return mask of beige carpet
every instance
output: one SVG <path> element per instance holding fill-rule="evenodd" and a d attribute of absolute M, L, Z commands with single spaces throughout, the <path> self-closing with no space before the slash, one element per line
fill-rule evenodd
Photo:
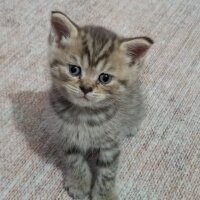
<path fill-rule="evenodd" d="M 200 194 L 200 0 L 86 0 L 61 0 L 57 1 L 49 0 L 0 0 L 0 125 L 1 129 L 0 136 L 0 200 L 15 200 L 70 200 L 62 185 L 62 168 L 59 161 L 59 138 L 52 137 L 52 130 L 57 130 L 59 126 L 54 121 L 54 117 L 43 120 L 45 116 L 53 113 L 49 107 L 47 91 L 50 85 L 47 61 L 47 39 L 49 28 L 49 21 L 50 11 L 57 9 L 64 11 L 79 24 L 93 23 L 109 27 L 121 34 L 128 36 L 146 35 L 152 37 L 156 42 L 151 50 L 147 59 L 147 66 L 141 76 L 147 104 L 147 115 L 138 134 L 133 138 L 124 141 L 118 176 L 118 190 L 121 200 L 200 200 Z"/>

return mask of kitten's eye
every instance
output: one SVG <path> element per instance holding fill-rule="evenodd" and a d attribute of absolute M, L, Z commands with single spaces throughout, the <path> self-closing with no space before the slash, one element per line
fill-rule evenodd
<path fill-rule="evenodd" d="M 107 84 L 111 82 L 112 78 L 112 76 L 108 74 L 103 73 L 101 74 L 100 74 L 99 78 L 99 82 L 101 82 L 103 84 Z"/>
<path fill-rule="evenodd" d="M 74 76 L 80 76 L 81 74 L 81 68 L 79 66 L 73 65 L 69 65 L 69 72 Z"/>

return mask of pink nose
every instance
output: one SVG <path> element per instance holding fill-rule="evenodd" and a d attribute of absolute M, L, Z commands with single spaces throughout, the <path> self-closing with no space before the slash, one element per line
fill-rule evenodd
<path fill-rule="evenodd" d="M 92 87 L 88 87 L 81 85 L 80 88 L 83 93 L 86 94 L 90 92 L 92 92 L 93 88 Z"/>

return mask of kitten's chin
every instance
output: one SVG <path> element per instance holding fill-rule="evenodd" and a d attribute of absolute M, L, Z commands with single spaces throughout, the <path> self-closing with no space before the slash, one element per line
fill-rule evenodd
<path fill-rule="evenodd" d="M 73 98 L 75 99 L 71 102 L 74 104 L 80 107 L 94 107 L 94 105 L 90 100 L 83 98 Z"/>
<path fill-rule="evenodd" d="M 88 98 L 90 97 L 76 97 L 68 96 L 68 100 L 75 105 L 79 107 L 91 108 L 95 108 L 104 107 L 106 105 L 108 104 L 104 101 L 98 101 L 94 99 Z"/>
<path fill-rule="evenodd" d="M 95 105 L 96 104 L 92 101 L 86 98 L 82 97 L 76 97 L 69 95 L 67 96 L 69 97 L 67 97 L 70 102 L 75 105 L 79 107 L 94 107 Z"/>

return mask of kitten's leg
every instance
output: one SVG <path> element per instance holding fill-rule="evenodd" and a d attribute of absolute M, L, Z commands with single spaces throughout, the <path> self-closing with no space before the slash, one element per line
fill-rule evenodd
<path fill-rule="evenodd" d="M 77 148 L 72 148 L 66 151 L 65 150 L 67 169 L 67 174 L 65 178 L 65 187 L 68 192 L 68 194 L 72 197 L 76 199 L 81 199 L 81 200 L 89 194 L 91 186 L 91 182 L 92 176 L 88 165 L 85 159 Z"/>
<path fill-rule="evenodd" d="M 116 200 L 119 198 L 118 197 L 115 191 L 115 181 L 117 168 L 118 164 L 118 160 L 120 152 L 119 148 L 117 146 L 116 148 L 104 149 L 100 149 L 99 157 L 98 158 L 96 163 L 97 171 L 97 176 L 95 181 L 94 186 L 92 190 L 92 200 Z"/>

